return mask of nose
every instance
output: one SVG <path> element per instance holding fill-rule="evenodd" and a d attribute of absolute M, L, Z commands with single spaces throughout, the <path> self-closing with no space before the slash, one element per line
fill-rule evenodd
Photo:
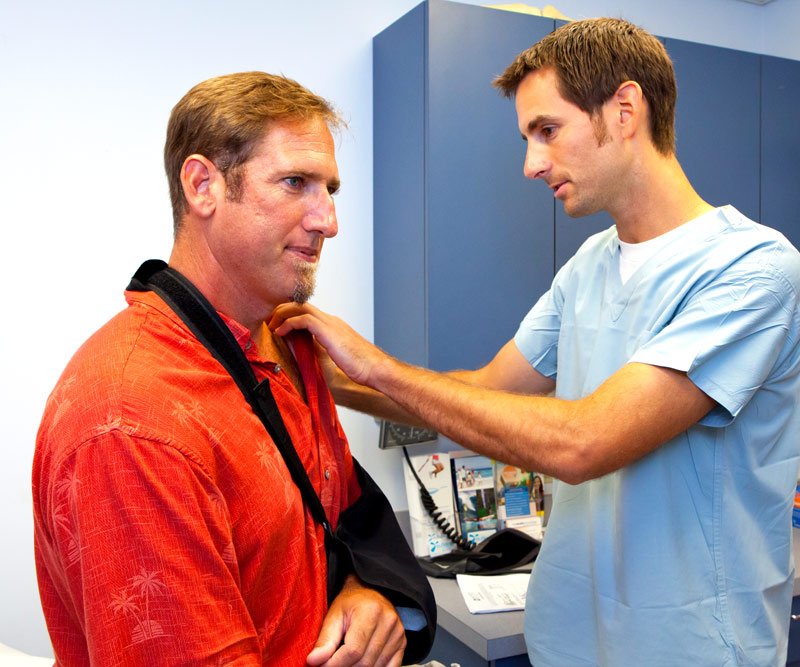
<path fill-rule="evenodd" d="M 338 233 L 338 225 L 335 208 L 335 203 L 331 194 L 325 189 L 315 198 L 307 213 L 305 221 L 305 225 L 308 230 L 318 232 L 325 238 L 330 238 L 334 236 Z"/>
<path fill-rule="evenodd" d="M 550 169 L 550 163 L 544 152 L 544 150 L 533 141 L 528 141 L 523 170 L 525 177 L 530 179 L 545 178 Z"/>

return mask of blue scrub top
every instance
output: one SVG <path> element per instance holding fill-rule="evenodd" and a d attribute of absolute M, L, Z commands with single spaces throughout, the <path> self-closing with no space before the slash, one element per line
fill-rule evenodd
<path fill-rule="evenodd" d="M 638 362 L 681 370 L 718 404 L 701 422 L 626 468 L 579 485 L 554 483 L 553 506 L 542 550 L 534 567 L 527 598 L 525 633 L 532 664 L 536 667 L 668 665 L 712 666 L 785 664 L 794 570 L 791 545 L 791 512 L 800 452 L 800 413 L 794 409 L 800 390 L 800 312 L 800 255 L 780 233 L 748 220 L 732 207 L 721 207 L 685 225 L 622 285 L 618 272 L 619 240 L 614 227 L 590 238 L 558 273 L 552 286 L 521 323 L 514 342 L 536 370 L 556 380 L 556 396 L 567 400 L 585 397 L 627 362 Z"/>

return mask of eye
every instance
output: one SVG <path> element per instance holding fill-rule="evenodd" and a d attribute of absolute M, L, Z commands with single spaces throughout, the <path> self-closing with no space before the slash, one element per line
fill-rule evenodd
<path fill-rule="evenodd" d="M 555 134 L 556 130 L 555 126 L 544 126 L 540 129 L 542 136 L 546 139 L 551 139 Z"/>
<path fill-rule="evenodd" d="M 298 176 L 292 176 L 284 178 L 284 180 L 290 187 L 295 188 L 300 188 L 303 184 L 303 178 Z"/>
<path fill-rule="evenodd" d="M 329 186 L 327 189 L 329 194 L 331 197 L 336 196 L 339 192 L 341 187 L 337 186 Z"/>

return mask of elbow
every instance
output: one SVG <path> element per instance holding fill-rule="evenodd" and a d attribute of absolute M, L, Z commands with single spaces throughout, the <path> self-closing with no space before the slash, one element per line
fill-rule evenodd
<path fill-rule="evenodd" d="M 590 480 L 600 475 L 593 474 L 592 470 L 580 462 L 564 462 L 563 466 L 556 476 L 559 480 L 571 485 L 577 485 Z"/>
<path fill-rule="evenodd" d="M 583 471 L 571 468 L 572 467 L 565 467 L 562 473 L 556 476 L 559 480 L 570 485 L 578 485 L 592 478 L 583 473 Z"/>
<path fill-rule="evenodd" d="M 555 476 L 562 481 L 571 485 L 576 485 L 605 475 L 615 469 L 611 458 L 605 455 L 604 452 L 612 451 L 614 447 L 604 440 L 600 433 L 583 433 L 564 446 L 558 472 Z"/>

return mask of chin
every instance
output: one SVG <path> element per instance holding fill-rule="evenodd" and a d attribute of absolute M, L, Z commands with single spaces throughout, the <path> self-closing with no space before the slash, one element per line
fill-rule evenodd
<path fill-rule="evenodd" d="M 294 288 L 291 299 L 294 303 L 301 304 L 307 303 L 313 295 L 315 290 L 315 282 L 312 275 L 310 280 L 306 279 L 304 280 L 298 280 Z"/>
<path fill-rule="evenodd" d="M 589 214 L 583 210 L 578 208 L 572 207 L 567 207 L 565 204 L 564 211 L 567 216 L 571 218 L 579 218 L 584 217 Z"/>
<path fill-rule="evenodd" d="M 602 207 L 596 206 L 589 203 L 582 203 L 578 202 L 568 205 L 565 201 L 564 208 L 565 214 L 571 218 L 580 218 L 592 215 L 602 210 Z"/>
<path fill-rule="evenodd" d="M 316 282 L 316 271 L 317 267 L 316 263 L 312 264 L 299 262 L 295 264 L 295 280 L 291 300 L 298 304 L 304 304 L 313 296 Z"/>

